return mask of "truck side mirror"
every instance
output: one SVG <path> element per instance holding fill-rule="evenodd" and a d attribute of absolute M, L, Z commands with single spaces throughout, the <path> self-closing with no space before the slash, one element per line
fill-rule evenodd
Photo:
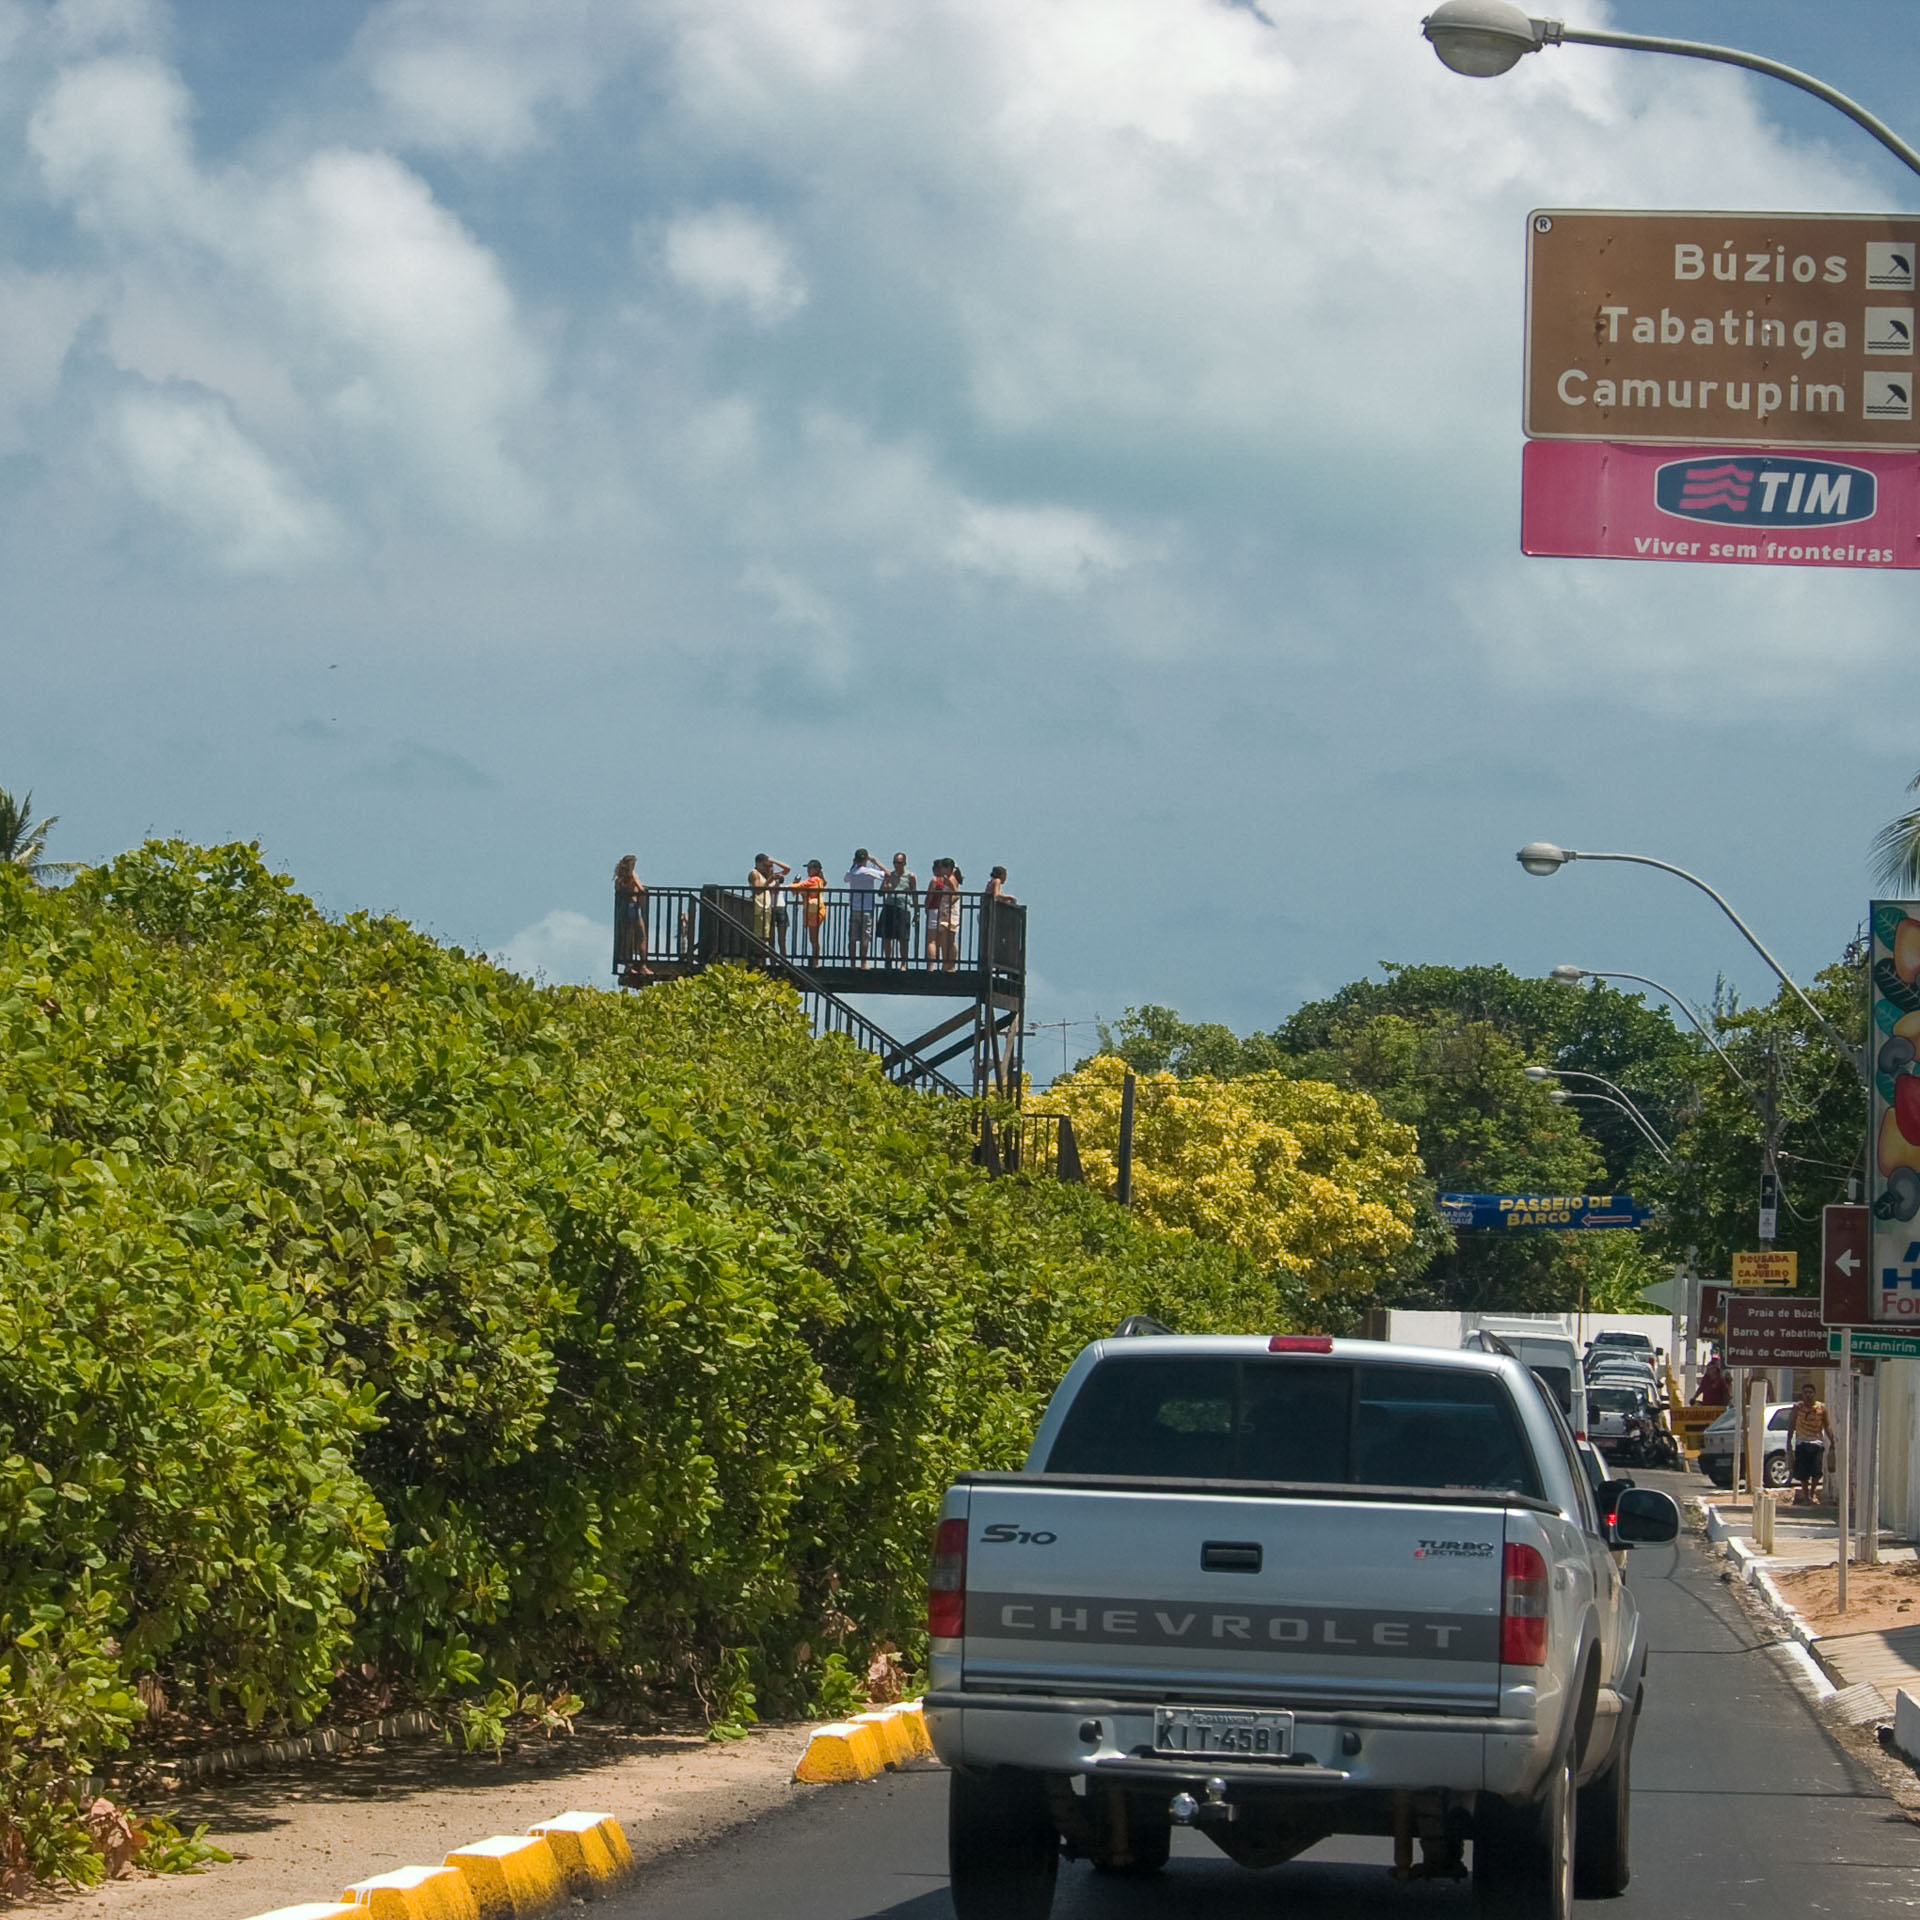
<path fill-rule="evenodd" d="M 1676 1539 L 1680 1525 L 1679 1509 L 1671 1497 L 1657 1490 L 1630 1487 L 1620 1493 L 1615 1511 L 1614 1533 L 1622 1545 L 1667 1543 Z"/>

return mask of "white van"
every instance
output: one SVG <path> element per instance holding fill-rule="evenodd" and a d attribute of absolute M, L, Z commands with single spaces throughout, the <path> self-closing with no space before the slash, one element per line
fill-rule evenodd
<path fill-rule="evenodd" d="M 1552 1392 L 1579 1441 L 1589 1438 L 1589 1418 L 1586 1388 L 1578 1346 L 1571 1336 L 1556 1329 L 1552 1323 L 1488 1319 L 1464 1336 L 1462 1348 L 1507 1352 L 1527 1365 Z"/>

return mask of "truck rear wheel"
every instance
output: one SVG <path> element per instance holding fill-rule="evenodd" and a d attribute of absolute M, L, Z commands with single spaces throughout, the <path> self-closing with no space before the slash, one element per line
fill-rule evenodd
<path fill-rule="evenodd" d="M 1478 1907 L 1491 1920 L 1571 1920 L 1576 1842 L 1576 1795 L 1569 1765 L 1563 1760 L 1556 1768 L 1546 1795 L 1533 1805 L 1514 1810 L 1491 1796 L 1483 1796 L 1476 1812 L 1473 1852 L 1473 1880 Z"/>
<path fill-rule="evenodd" d="M 1046 1920 L 1051 1910 L 1058 1865 L 1059 1846 L 1043 1778 L 1007 1768 L 981 1773 L 957 1767 L 950 1776 L 948 1849 L 951 1897 L 957 1920 Z"/>
<path fill-rule="evenodd" d="M 1606 1772 L 1579 1790 L 1575 1858 L 1576 1893 L 1583 1898 L 1610 1898 L 1624 1893 L 1630 1881 L 1630 1763 L 1633 1729 L 1629 1724 L 1618 1755 Z"/>

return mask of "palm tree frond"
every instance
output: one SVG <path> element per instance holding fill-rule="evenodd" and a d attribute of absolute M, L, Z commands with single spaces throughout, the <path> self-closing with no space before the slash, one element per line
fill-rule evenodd
<path fill-rule="evenodd" d="M 1872 843 L 1875 876 L 1878 881 L 1909 898 L 1920 893 L 1920 808 L 1894 818 L 1879 830 Z M 1920 774 L 1909 790 L 1920 790 Z"/>

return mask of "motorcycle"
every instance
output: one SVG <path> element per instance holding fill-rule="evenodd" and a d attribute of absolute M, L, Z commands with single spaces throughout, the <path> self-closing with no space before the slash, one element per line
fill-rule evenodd
<path fill-rule="evenodd" d="M 1627 1416 L 1624 1436 L 1615 1449 L 1614 1457 L 1620 1464 L 1630 1467 L 1677 1470 L 1684 1464 L 1684 1456 L 1677 1438 L 1650 1413 Z"/>

